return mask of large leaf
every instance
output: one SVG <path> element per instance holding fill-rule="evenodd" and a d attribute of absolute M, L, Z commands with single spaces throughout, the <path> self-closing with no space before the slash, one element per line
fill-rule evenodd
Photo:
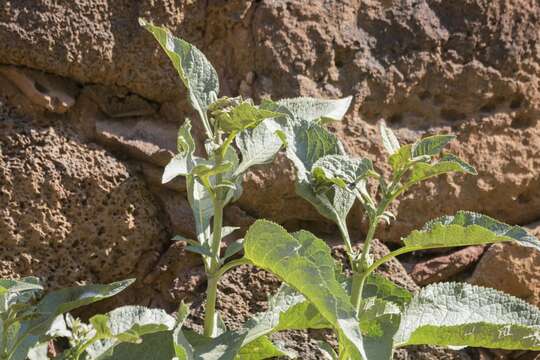
<path fill-rule="evenodd" d="M 307 298 L 332 325 L 337 331 L 345 349 L 355 358 L 365 357 L 362 345 L 362 339 L 355 310 L 349 300 L 348 296 L 335 277 L 334 262 L 327 244 L 310 233 L 305 231 L 300 231 L 291 235 L 279 225 L 263 220 L 258 220 L 251 226 L 246 235 L 244 245 L 245 256 L 257 266 L 272 272 Z"/>
<path fill-rule="evenodd" d="M 239 133 L 236 139 L 236 144 L 242 156 L 242 160 L 238 168 L 236 169 L 235 174 L 239 176 L 252 166 L 270 163 L 281 148 L 282 142 L 276 134 L 277 126 L 271 119 L 264 121 L 253 129 L 247 129 Z"/>
<path fill-rule="evenodd" d="M 419 344 L 426 344 L 444 346 L 470 346 L 513 350 L 515 349 L 540 350 L 540 310 L 533 306 L 521 300 L 493 289 L 484 288 L 463 283 L 442 283 L 429 286 L 423 289 L 415 296 L 402 316 L 401 324 L 395 338 L 396 346 Z"/>
<path fill-rule="evenodd" d="M 104 359 L 111 354 L 114 347 L 123 342 L 139 342 L 141 337 L 148 334 L 170 330 L 174 327 L 176 320 L 161 309 L 152 309 L 140 306 L 124 306 L 115 309 L 105 315 L 97 315 L 89 320 L 99 332 L 96 333 L 104 339 L 91 345 L 87 350 L 92 359 Z M 103 329 L 101 332 L 97 329 Z"/>
<path fill-rule="evenodd" d="M 68 312 L 80 307 L 99 301 L 117 294 L 133 283 L 135 279 L 131 279 L 104 285 L 89 285 L 63 289 L 51 292 L 44 296 L 35 306 L 35 316 L 29 320 L 21 322 L 17 336 L 18 338 L 23 339 L 18 346 L 12 360 L 25 359 L 29 349 L 39 342 L 46 334 L 54 322 L 58 315 Z"/>
<path fill-rule="evenodd" d="M 348 109 L 352 100 L 352 96 L 340 99 L 333 99 L 329 100 L 306 97 L 301 97 L 288 99 L 284 99 L 277 101 L 277 105 L 284 107 L 297 118 L 303 119 L 311 122 L 322 118 L 323 121 L 330 120 L 341 120 L 344 116 Z"/>
<path fill-rule="evenodd" d="M 518 226 L 513 226 L 505 224 L 485 215 L 466 211 L 460 211 L 453 216 L 446 216 L 430 221 L 424 226 L 422 230 L 416 230 L 403 239 L 406 248 L 417 250 L 446 247 L 477 245 L 509 241 L 516 241 L 522 245 L 532 247 L 540 251 L 540 243 L 538 239 L 531 235 L 524 229 Z"/>
<path fill-rule="evenodd" d="M 167 29 L 153 25 L 140 18 L 139 20 L 140 24 L 153 35 L 168 56 L 188 91 L 191 104 L 199 114 L 208 133 L 210 130 L 210 126 L 207 115 L 208 106 L 217 99 L 219 92 L 219 80 L 216 71 L 201 51 L 183 39 L 173 36 Z"/>

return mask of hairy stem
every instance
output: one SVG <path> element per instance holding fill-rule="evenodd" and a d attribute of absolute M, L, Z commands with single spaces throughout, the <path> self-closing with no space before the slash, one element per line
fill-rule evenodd
<path fill-rule="evenodd" d="M 223 222 L 223 209 L 222 190 L 218 188 L 213 196 L 214 215 L 213 220 L 211 246 L 211 252 L 210 265 L 207 269 L 207 294 L 204 322 L 204 335 L 208 337 L 213 337 L 216 332 L 216 311 L 217 289 L 219 279 L 218 272 L 220 268 L 220 259 L 221 237 Z M 216 153 L 216 166 L 221 165 L 223 158 L 220 152 Z M 222 180 L 221 174 L 216 175 L 216 184 L 220 184 Z"/>
<path fill-rule="evenodd" d="M 368 257 L 370 250 L 371 243 L 374 237 L 375 232 L 379 221 L 379 216 L 377 215 L 370 221 L 368 233 L 365 239 L 361 257 L 358 265 L 356 265 L 356 269 L 353 268 L 352 286 L 351 293 L 351 301 L 353 305 L 358 312 L 360 306 L 365 278 L 362 276 L 369 266 L 368 261 Z"/>

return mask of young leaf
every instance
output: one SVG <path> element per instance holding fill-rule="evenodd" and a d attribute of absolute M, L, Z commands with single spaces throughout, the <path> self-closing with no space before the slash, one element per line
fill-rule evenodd
<path fill-rule="evenodd" d="M 416 230 L 403 239 L 406 248 L 418 250 L 446 247 L 477 245 L 509 241 L 516 241 L 522 245 L 532 247 L 540 251 L 540 241 L 531 235 L 524 229 L 518 226 L 512 226 L 505 224 L 485 215 L 466 211 L 460 211 L 453 216 L 444 216 L 440 218 L 432 220 L 425 225 L 422 230 Z"/>
<path fill-rule="evenodd" d="M 493 289 L 484 288 L 463 283 L 441 283 L 428 286 L 420 291 L 413 299 L 403 314 L 399 329 L 394 338 L 396 346 L 401 346 L 417 344 L 426 344 L 444 346 L 468 346 L 514 350 L 520 349 L 533 350 L 540 350 L 540 310 L 533 306 L 521 300 Z"/>
<path fill-rule="evenodd" d="M 265 336 L 258 338 L 255 340 L 242 347 L 235 358 L 235 360 L 260 360 L 274 358 L 279 357 L 296 358 L 297 354 L 285 349 L 277 344 L 273 342 Z"/>
<path fill-rule="evenodd" d="M 417 157 L 426 155 L 429 156 L 434 156 L 439 154 L 446 145 L 450 142 L 455 139 L 455 135 L 446 135 L 441 135 L 429 136 L 421 139 L 415 142 L 412 147 L 412 156 Z"/>
<path fill-rule="evenodd" d="M 399 141 L 398 140 L 393 131 L 389 128 L 388 128 L 384 122 L 380 122 L 380 130 L 383 142 L 383 145 L 389 154 L 392 155 L 396 153 L 400 147 Z"/>
<path fill-rule="evenodd" d="M 272 272 L 303 294 L 336 329 L 346 351 L 365 358 L 361 336 L 355 310 L 349 300 L 348 296 L 335 277 L 334 262 L 330 254 L 330 250 L 324 242 L 308 232 L 300 231 L 291 235 L 279 225 L 263 220 L 258 220 L 251 226 L 246 235 L 244 245 L 245 256 L 257 266 Z M 267 244 L 272 244 L 271 248 Z"/>
<path fill-rule="evenodd" d="M 195 150 L 195 143 L 191 133 L 191 123 L 189 119 L 186 119 L 178 131 L 177 146 L 178 154 L 172 158 L 165 168 L 162 178 L 162 183 L 166 183 L 178 176 L 188 176 L 199 159 L 193 155 Z"/>
<path fill-rule="evenodd" d="M 369 172 L 374 170 L 371 160 L 365 159 L 353 159 L 343 155 L 326 155 L 326 156 L 319 158 L 313 165 L 311 172 L 316 185 L 332 185 L 334 184 L 343 187 L 350 186 L 348 187 L 354 188 L 359 181 L 367 177 Z"/>
<path fill-rule="evenodd" d="M 388 161 L 391 166 L 393 171 L 396 172 L 400 171 L 406 168 L 409 164 L 412 158 L 412 144 L 405 144 L 398 149 L 389 157 Z"/>
<path fill-rule="evenodd" d="M 288 99 L 284 99 L 277 101 L 277 105 L 286 108 L 291 114 L 297 118 L 306 120 L 310 122 L 321 119 L 324 121 L 341 121 L 348 109 L 352 100 L 352 96 L 340 99 L 333 99 L 329 100 L 306 97 L 301 97 Z"/>
<path fill-rule="evenodd" d="M 216 71 L 201 51 L 181 38 L 174 37 L 167 29 L 153 25 L 142 19 L 139 19 L 139 23 L 154 36 L 169 58 L 177 71 L 182 81 L 187 88 L 191 104 L 199 114 L 210 139 L 212 134 L 207 114 L 208 107 L 217 99 L 219 92 L 219 80 Z"/>
<path fill-rule="evenodd" d="M 467 173 L 473 175 L 477 175 L 476 169 L 461 159 L 451 154 L 446 154 L 439 161 L 432 164 L 424 162 L 417 162 L 412 165 L 410 175 L 405 182 L 405 187 L 407 187 L 435 176 L 451 172 L 456 172 Z"/>
<path fill-rule="evenodd" d="M 249 128 L 254 128 L 265 119 L 282 116 L 284 114 L 257 107 L 250 101 L 245 101 L 241 99 L 237 100 L 228 98 L 225 100 L 233 100 L 233 103 L 222 104 L 219 100 L 210 107 L 211 114 L 217 122 L 217 126 L 226 133 L 239 132 Z"/>
<path fill-rule="evenodd" d="M 198 180 L 191 176 L 189 176 L 186 183 L 187 187 L 187 197 L 194 216 L 197 236 L 198 241 L 202 244 L 206 244 L 208 247 L 211 237 L 211 233 L 210 222 L 214 214 L 214 208 L 211 194 Z"/>
<path fill-rule="evenodd" d="M 247 129 L 239 133 L 235 140 L 236 144 L 242 155 L 242 161 L 235 171 L 235 175 L 238 176 L 242 174 L 252 166 L 270 163 L 281 148 L 282 142 L 278 136 L 274 134 L 278 129 L 277 125 L 272 120 L 268 119 L 259 124 L 258 126 L 253 129 Z"/>

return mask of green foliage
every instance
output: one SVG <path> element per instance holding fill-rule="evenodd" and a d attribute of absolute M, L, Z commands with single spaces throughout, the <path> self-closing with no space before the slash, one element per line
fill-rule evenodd
<path fill-rule="evenodd" d="M 34 347 L 42 348 L 43 343 L 56 336 L 62 331 L 58 327 L 59 316 L 75 309 L 115 295 L 130 285 L 134 280 L 127 280 L 104 285 L 92 285 L 61 289 L 50 292 L 38 300 L 42 288 L 37 278 L 32 277 L 19 280 L 2 280 L 0 284 L 0 297 L 3 306 L 0 312 L 0 359 L 25 360 L 30 350 Z M 35 349 L 31 351 L 33 358 L 37 356 L 39 350 Z"/>
<path fill-rule="evenodd" d="M 462 283 L 442 283 L 428 286 L 415 295 L 411 302 L 402 315 L 402 319 L 399 329 L 394 337 L 396 346 L 400 346 L 416 344 L 431 344 L 443 346 L 471 346 L 512 350 L 517 349 L 540 350 L 540 309 L 516 298 L 495 290 Z"/>
<path fill-rule="evenodd" d="M 265 99 L 260 105 L 241 97 L 220 97 L 217 73 L 201 51 L 184 40 L 173 36 L 168 30 L 141 20 L 141 25 L 153 35 L 168 56 L 187 90 L 190 102 L 205 128 L 204 148 L 198 150 L 191 132 L 191 121 L 187 118 L 178 131 L 177 153 L 165 168 L 162 181 L 166 183 L 181 175 L 186 179 L 187 197 L 195 218 L 196 240 L 177 235 L 174 239 L 188 241 L 187 250 L 201 255 L 208 276 L 203 335 L 185 327 L 191 308 L 182 302 L 175 318 L 160 310 L 137 306 L 125 306 L 91 317 L 87 324 L 68 313 L 74 309 L 114 295 L 130 285 L 132 280 L 103 285 L 93 285 L 57 290 L 42 296 L 43 289 L 37 278 L 29 277 L 17 280 L 0 280 L 0 360 L 47 360 L 47 341 L 60 337 L 68 338 L 70 347 L 56 359 L 254 360 L 298 356 L 272 340 L 272 334 L 282 330 L 333 329 L 340 340 L 337 350 L 321 341 L 321 351 L 327 359 L 354 360 L 390 360 L 396 347 L 421 344 L 445 346 L 475 346 L 491 348 L 540 350 L 540 309 L 495 290 L 455 283 L 430 285 L 415 295 L 374 272 L 381 265 L 397 256 L 411 251 L 512 241 L 536 251 L 540 249 L 540 241 L 519 227 L 507 225 L 485 215 L 462 211 L 435 219 L 402 239 L 403 246 L 376 260 L 370 256 L 371 245 L 380 222 L 392 222 L 395 216 L 387 210 L 394 200 L 418 183 L 446 173 L 477 174 L 473 167 L 455 155 L 444 152 L 444 148 L 454 139 L 454 135 L 435 135 L 422 138 L 411 144 L 401 144 L 392 130 L 381 122 L 380 129 L 383 146 L 388 154 L 389 176 L 379 175 L 371 160 L 348 156 L 338 138 L 324 127 L 327 123 L 342 120 L 353 98 L 325 100 L 304 97 L 274 101 Z M 238 238 L 222 252 L 222 239 L 238 229 L 223 225 L 223 208 L 241 196 L 243 175 L 252 167 L 271 163 L 283 146 L 296 171 L 296 192 L 337 225 L 344 242 L 352 273 L 349 278 L 338 269 L 326 243 L 307 231 L 289 233 L 279 225 L 259 219 L 249 229 L 244 240 Z M 221 275 L 233 267 L 244 264 L 258 266 L 277 275 L 284 282 L 277 292 L 269 298 L 267 310 L 255 315 L 235 331 L 227 329 L 216 307 L 218 283 Z M 349 213 L 357 199 L 362 206 L 369 225 L 361 253 L 355 250 L 346 225 Z"/>
<path fill-rule="evenodd" d="M 334 262 L 330 254 L 330 250 L 326 244 L 307 231 L 301 231 L 290 234 L 279 225 L 263 220 L 258 220 L 250 228 L 245 237 L 244 249 L 246 258 L 256 265 L 277 275 L 284 281 L 295 288 L 311 302 L 321 314 L 338 332 L 344 351 L 356 357 L 361 356 L 365 357 L 362 345 L 362 339 L 354 308 L 350 302 L 346 293 L 335 277 Z M 267 247 L 271 241 L 272 247 Z"/>

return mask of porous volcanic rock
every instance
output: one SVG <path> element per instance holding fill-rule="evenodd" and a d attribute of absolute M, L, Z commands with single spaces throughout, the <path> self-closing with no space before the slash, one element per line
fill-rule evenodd
<path fill-rule="evenodd" d="M 387 2 L 351 0 L 341 2 L 301 1 L 174 1 L 170 0 L 133 2 L 102 0 L 92 2 L 79 0 L 64 4 L 47 0 L 39 3 L 8 1 L 0 10 L 0 58 L 6 63 L 40 69 L 82 82 L 122 88 L 121 99 L 135 99 L 130 93 L 157 102 L 162 115 L 177 121 L 189 112 L 184 91 L 167 59 L 149 34 L 138 26 L 137 17 L 143 17 L 168 28 L 200 47 L 214 64 L 221 78 L 222 94 L 277 98 L 304 95 L 327 97 L 354 95 L 352 109 L 344 122 L 333 126 L 352 154 L 382 160 L 384 156 L 375 125 L 381 119 L 386 120 L 404 142 L 435 132 L 452 132 L 458 136 L 451 149 L 478 167 L 479 176 L 442 176 L 414 189 L 394 207 L 399 219 L 378 234 L 381 239 L 395 241 L 430 218 L 462 208 L 484 212 L 508 222 L 525 224 L 540 218 L 540 131 L 538 121 L 540 110 L 540 56 L 538 51 L 540 6 L 536 0 L 483 2 L 476 0 L 403 2 L 396 0 Z M 284 160 L 272 166 L 261 167 L 248 176 L 241 206 L 253 215 L 274 219 L 280 222 L 311 221 L 320 222 L 321 218 L 310 206 L 296 196 L 292 184 L 294 173 Z M 351 222 L 359 224 L 361 220 L 357 212 Z M 384 173 L 388 171 L 386 166 L 378 165 Z"/>
<path fill-rule="evenodd" d="M 470 280 L 471 283 L 497 289 L 523 299 L 540 307 L 540 252 L 532 248 L 519 245 L 515 243 L 498 243 L 490 246 L 479 262 Z M 531 228 L 531 233 L 539 238 L 540 235 L 540 224 L 536 224 Z"/>
<path fill-rule="evenodd" d="M 81 143 L 78 137 L 64 122 L 65 118 L 37 121 L 17 114 L 1 99 L 0 107 L 0 278 L 29 275 L 40 276 L 49 287 L 69 286 L 79 283 L 99 283 L 123 279 L 133 275 L 143 254 L 153 251 L 161 251 L 166 239 L 166 231 L 160 220 L 160 213 L 143 179 L 132 172 L 129 167 L 96 145 Z"/>

